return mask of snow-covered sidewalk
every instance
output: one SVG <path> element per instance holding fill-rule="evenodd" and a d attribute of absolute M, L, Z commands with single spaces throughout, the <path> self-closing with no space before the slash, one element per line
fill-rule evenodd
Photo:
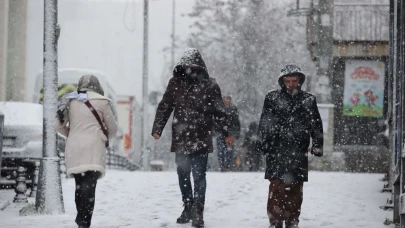
<path fill-rule="evenodd" d="M 178 185 L 177 174 L 173 172 L 130 172 L 109 170 L 105 178 L 99 181 L 97 187 L 95 211 L 93 218 L 92 227 L 97 228 L 122 227 L 145 228 L 156 228 L 161 227 L 180 228 L 191 227 L 191 224 L 179 225 L 175 223 L 182 210 L 182 204 Z M 380 174 L 362 174 L 319 172 L 309 172 L 309 182 L 304 185 L 304 200 L 300 228 L 342 228 L 361 227 L 368 228 L 395 227 L 383 225 L 384 220 L 392 217 L 392 211 L 384 211 L 379 208 L 388 198 L 389 194 L 380 192 L 384 183 L 378 180 L 384 176 Z M 207 191 L 205 216 L 206 228 L 250 228 L 268 227 L 268 219 L 266 213 L 266 208 L 268 189 L 268 181 L 263 179 L 263 173 L 224 173 L 208 172 L 207 177 L 208 186 Z M 64 201 L 66 213 L 61 215 L 40 215 L 22 217 L 18 216 L 19 207 L 12 203 L 4 211 L 0 211 L 0 226 L 9 228 L 16 227 L 55 227 L 72 228 L 77 227 L 74 222 L 76 210 L 74 200 L 74 179 L 63 180 Z M 12 201 L 15 192 L 3 190 L 0 194 L 0 201 L 7 199 Z"/>

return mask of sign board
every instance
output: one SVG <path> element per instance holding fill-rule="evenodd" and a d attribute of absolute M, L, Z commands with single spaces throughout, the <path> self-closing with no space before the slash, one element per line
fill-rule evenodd
<path fill-rule="evenodd" d="M 117 107 L 117 113 L 119 121 L 119 127 L 121 130 L 123 135 L 123 139 L 120 143 L 120 151 L 124 153 L 123 155 L 129 158 L 131 156 L 130 151 L 133 146 L 132 143 L 132 133 L 133 127 L 132 129 L 133 121 L 133 111 L 134 107 L 133 103 L 134 97 L 132 96 L 121 96 L 118 98 Z"/>
<path fill-rule="evenodd" d="M 371 61 L 367 60 L 349 60 L 346 61 L 344 89 L 343 112 L 343 116 L 372 117 L 383 117 L 384 97 L 385 66 L 384 62 L 375 60 Z"/>

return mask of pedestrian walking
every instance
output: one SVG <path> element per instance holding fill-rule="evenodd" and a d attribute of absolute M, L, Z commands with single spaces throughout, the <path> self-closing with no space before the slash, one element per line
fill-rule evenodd
<path fill-rule="evenodd" d="M 311 154 L 319 157 L 323 155 L 323 132 L 322 123 L 315 96 L 300 89 L 305 80 L 305 75 L 297 65 L 287 65 L 280 73 L 278 82 L 282 89 L 270 91 L 266 95 L 259 125 L 259 137 L 258 150 L 262 152 L 266 155 L 266 167 L 265 178 L 270 181 L 267 211 L 269 218 L 271 228 L 282 228 L 285 221 L 286 228 L 294 228 L 298 227 L 299 219 L 303 197 L 303 184 L 308 181 L 308 149 L 310 146 L 310 139 L 312 138 Z"/>
<path fill-rule="evenodd" d="M 226 136 L 223 132 L 221 123 L 215 123 L 214 125 L 218 154 L 218 159 L 221 172 L 230 171 L 235 164 L 234 153 L 235 155 L 234 146 L 226 146 Z M 229 134 L 233 136 L 235 140 L 239 139 L 240 133 L 240 126 L 239 115 L 237 107 L 232 103 L 232 97 L 229 95 L 223 97 L 224 107 L 225 105 L 225 111 L 229 122 L 229 126 L 228 130 Z"/>
<path fill-rule="evenodd" d="M 246 157 L 246 161 L 249 171 L 259 171 L 262 163 L 262 153 L 258 152 L 256 147 L 258 140 L 257 132 L 258 126 L 257 122 L 251 122 L 248 127 L 248 130 L 245 136 L 244 142 L 243 143 L 243 147 L 246 152 L 245 151 Z"/>
<path fill-rule="evenodd" d="M 75 200 L 77 211 L 76 222 L 79 228 L 86 228 L 90 227 L 95 203 L 95 192 L 98 179 L 104 177 L 106 170 L 106 153 L 108 145 L 108 139 L 114 136 L 117 131 L 117 124 L 110 106 L 110 100 L 104 96 L 103 89 L 96 76 L 90 75 L 85 75 L 80 78 L 77 91 L 70 93 L 67 97 L 67 103 L 63 104 L 58 108 L 57 115 L 57 120 L 55 124 L 56 130 L 67 137 L 65 150 L 66 156 L 65 156 L 67 172 L 67 176 L 75 179 L 76 186 L 75 195 Z"/>
<path fill-rule="evenodd" d="M 212 140 L 213 122 L 214 120 L 220 124 L 222 132 L 226 137 L 227 146 L 231 146 L 234 140 L 228 130 L 228 123 L 222 98 L 220 88 L 215 80 L 209 76 L 205 63 L 200 53 L 197 49 L 192 48 L 187 50 L 181 57 L 179 63 L 174 67 L 173 76 L 170 80 L 162 99 L 158 106 L 152 130 L 152 134 L 155 139 L 159 139 L 166 124 L 172 112 L 174 112 L 172 126 L 172 140 L 171 151 L 176 153 L 175 158 L 177 166 L 177 171 L 184 209 L 177 221 L 180 224 L 187 223 L 192 220 L 192 227 L 204 227 L 203 213 L 205 204 L 206 185 L 206 175 L 208 156 L 213 150 Z M 192 171 L 194 186 L 194 194 L 192 188 L 190 176 Z"/>

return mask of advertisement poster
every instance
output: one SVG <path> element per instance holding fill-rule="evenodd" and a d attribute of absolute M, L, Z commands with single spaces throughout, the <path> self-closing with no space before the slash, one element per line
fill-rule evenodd
<path fill-rule="evenodd" d="M 344 90 L 343 111 L 343 115 L 347 116 L 370 117 L 379 117 L 383 116 L 384 85 L 385 71 L 385 64 L 380 61 L 352 60 L 346 61 Z"/>

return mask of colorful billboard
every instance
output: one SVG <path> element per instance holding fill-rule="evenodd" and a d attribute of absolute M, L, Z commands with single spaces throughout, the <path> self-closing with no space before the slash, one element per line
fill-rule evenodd
<path fill-rule="evenodd" d="M 367 60 L 350 60 L 346 61 L 344 90 L 343 111 L 343 115 L 347 116 L 370 117 L 383 117 L 384 97 L 385 67 L 384 62 L 375 60 L 371 61 Z"/>

